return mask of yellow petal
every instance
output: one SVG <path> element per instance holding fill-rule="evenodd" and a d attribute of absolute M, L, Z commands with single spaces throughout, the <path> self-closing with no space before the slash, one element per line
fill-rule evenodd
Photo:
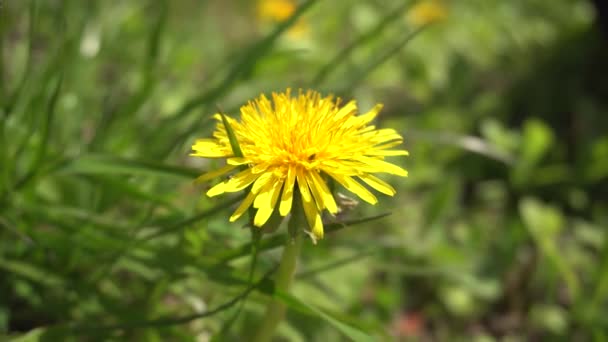
<path fill-rule="evenodd" d="M 255 198 L 255 194 L 251 192 L 249 192 L 249 193 L 232 215 L 229 219 L 230 223 L 235 221 L 242 216 L 243 213 L 250 207 L 252 203 Z"/>
<path fill-rule="evenodd" d="M 370 111 L 358 117 L 359 124 L 363 125 L 368 123 L 372 121 L 377 115 L 381 110 L 384 106 L 381 104 L 376 104 Z"/>
<path fill-rule="evenodd" d="M 361 137 L 367 138 L 371 142 L 378 144 L 385 142 L 388 142 L 392 140 L 403 140 L 403 138 L 396 130 L 392 129 L 380 129 L 361 134 Z"/>
<path fill-rule="evenodd" d="M 213 139 L 198 139 L 192 147 L 193 152 L 189 155 L 194 156 L 210 158 L 215 158 L 231 156 L 232 152 L 230 151 L 224 146 L 218 143 L 218 141 Z"/>
<path fill-rule="evenodd" d="M 265 185 L 260 188 L 259 189 L 256 193 L 256 199 L 254 200 L 253 207 L 257 209 L 265 205 L 270 195 L 270 190 L 271 192 L 274 182 L 274 178 L 273 176 L 270 180 L 265 183 Z"/>
<path fill-rule="evenodd" d="M 368 157 L 362 156 L 358 156 L 360 157 L 354 158 L 364 164 L 366 164 L 375 170 L 374 172 L 380 172 L 398 175 L 399 176 L 403 176 L 407 178 L 408 172 L 400 167 L 394 164 L 386 162 L 377 158 Z"/>
<path fill-rule="evenodd" d="M 324 234 L 322 221 L 316 206 L 311 199 L 310 201 L 302 201 L 304 212 L 310 229 L 315 239 L 322 239 Z"/>
<path fill-rule="evenodd" d="M 194 144 L 193 143 L 192 149 L 195 150 L 201 149 L 201 147 L 211 146 L 216 147 L 220 147 L 215 139 L 197 139 Z"/>
<path fill-rule="evenodd" d="M 266 186 L 268 182 L 272 179 L 273 175 L 272 173 L 262 173 L 264 174 L 259 175 L 258 179 L 254 182 L 252 188 L 252 192 L 257 194 L 262 188 Z"/>
<path fill-rule="evenodd" d="M 296 172 L 293 167 L 289 167 L 287 174 L 287 178 L 285 182 L 281 199 L 279 210 L 281 216 L 286 216 L 291 210 L 293 198 L 294 186 L 296 176 Z"/>
<path fill-rule="evenodd" d="M 339 211 L 338 210 L 337 205 L 331 192 L 327 186 L 325 182 L 319 173 L 312 171 L 307 178 L 310 187 L 314 195 L 316 200 L 322 204 L 322 208 L 327 208 L 330 213 L 335 214 Z"/>
<path fill-rule="evenodd" d="M 242 190 L 259 178 L 258 175 L 253 174 L 250 169 L 248 169 L 239 173 L 232 178 L 228 180 L 218 184 L 207 191 L 207 196 L 212 197 L 227 192 L 236 192 Z"/>
<path fill-rule="evenodd" d="M 232 178 L 227 181 L 223 192 L 236 192 L 244 189 L 256 180 L 260 175 L 252 174 L 251 169 L 247 169 L 237 174 Z"/>
<path fill-rule="evenodd" d="M 367 154 L 365 155 L 372 156 L 408 156 L 409 152 L 405 150 L 373 150 L 365 153 Z"/>
<path fill-rule="evenodd" d="M 302 169 L 298 168 L 297 170 L 296 168 L 297 181 L 298 185 L 303 201 L 308 202 L 312 202 L 312 199 L 310 191 L 307 183 Z"/>
<path fill-rule="evenodd" d="M 259 194 L 254 202 L 254 207 L 260 198 L 262 200 L 258 203 L 258 210 L 255 216 L 254 221 L 254 225 L 260 227 L 266 223 L 272 214 L 275 208 L 276 204 L 283 182 L 275 179 L 270 183 L 270 189 L 263 191 Z"/>
<path fill-rule="evenodd" d="M 224 193 L 225 192 L 226 182 L 228 181 L 224 181 L 214 186 L 207 191 L 206 195 L 209 197 L 213 197 Z"/>
<path fill-rule="evenodd" d="M 392 196 L 396 193 L 395 189 L 392 186 L 378 178 L 372 175 L 363 173 L 365 174 L 358 175 L 360 176 L 357 176 L 367 184 L 376 190 L 387 195 Z"/>
<path fill-rule="evenodd" d="M 252 169 L 251 167 L 253 173 L 255 174 L 259 174 L 264 172 L 268 169 L 270 165 L 267 163 L 258 163 L 260 164 L 253 165 Z"/>
<path fill-rule="evenodd" d="M 338 121 L 342 120 L 345 116 L 352 115 L 354 111 L 355 112 L 357 108 L 356 101 L 353 100 L 349 102 L 336 113 L 334 117 L 334 121 Z"/>
<path fill-rule="evenodd" d="M 227 160 L 227 164 L 236 166 L 243 165 L 251 163 L 251 161 L 247 158 L 242 158 L 235 157 L 231 158 L 228 158 Z"/>
<path fill-rule="evenodd" d="M 338 174 L 330 174 L 330 176 L 340 183 L 345 188 L 358 196 L 362 199 L 371 204 L 377 204 L 377 198 L 363 186 L 354 180 L 349 176 L 342 175 Z"/>
<path fill-rule="evenodd" d="M 400 145 L 403 143 L 403 140 L 401 139 L 397 140 L 395 140 L 388 142 L 382 143 L 378 145 L 374 146 L 374 150 L 383 150 L 388 149 L 395 146 Z"/>
<path fill-rule="evenodd" d="M 202 175 L 195 179 L 196 184 L 197 183 L 201 183 L 223 175 L 233 170 L 236 166 L 228 165 L 225 166 L 217 170 L 208 172 Z"/>

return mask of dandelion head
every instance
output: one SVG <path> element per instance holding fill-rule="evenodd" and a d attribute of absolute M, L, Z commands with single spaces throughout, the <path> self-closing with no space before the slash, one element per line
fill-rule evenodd
<path fill-rule="evenodd" d="M 282 217 L 291 213 L 294 196 L 299 196 L 308 225 L 308 231 L 314 239 L 321 239 L 323 235 L 323 225 L 320 214 L 325 210 L 334 216 L 339 210 L 328 182 L 332 180 L 368 203 L 377 204 L 377 198 L 368 188 L 390 196 L 395 194 L 394 188 L 373 174 L 384 173 L 407 177 L 407 171 L 385 160 L 388 156 L 406 156 L 408 151 L 392 148 L 402 143 L 402 137 L 393 129 L 378 129 L 371 124 L 383 106 L 377 105 L 365 114 L 359 115 L 355 100 L 342 105 L 340 101 L 331 96 L 323 97 L 315 91 L 300 92 L 294 96 L 289 89 L 282 93 L 273 93 L 270 98 L 263 95 L 241 107 L 240 119 L 224 118 L 240 147 L 240 153 L 234 154 L 229 135 L 220 114 L 214 115 L 218 122 L 212 139 L 197 139 L 192 148 L 191 156 L 226 159 L 226 166 L 198 177 L 198 181 L 205 181 L 231 173 L 236 173 L 207 190 L 207 196 L 216 196 L 221 194 L 245 190 L 249 193 L 230 218 L 231 222 L 235 221 L 251 206 L 257 210 L 252 223 L 261 228 L 276 210 Z"/>
<path fill-rule="evenodd" d="M 448 14 L 446 6 L 442 0 L 422 0 L 412 7 L 408 13 L 407 18 L 410 23 L 417 26 L 421 26 L 445 20 Z"/>
<path fill-rule="evenodd" d="M 296 9 L 296 5 L 295 1 L 291 0 L 257 0 L 257 10 L 258 18 L 265 20 L 271 20 L 279 22 L 283 21 L 287 19 L 294 13 Z"/>
<path fill-rule="evenodd" d="M 295 0 L 258 0 L 256 4 L 256 9 L 258 22 L 263 26 L 274 25 L 274 24 L 283 22 L 293 15 L 297 8 L 297 4 Z M 291 26 L 287 32 L 287 36 L 294 39 L 298 39 L 305 38 L 309 30 L 308 22 L 300 18 L 295 24 Z"/>

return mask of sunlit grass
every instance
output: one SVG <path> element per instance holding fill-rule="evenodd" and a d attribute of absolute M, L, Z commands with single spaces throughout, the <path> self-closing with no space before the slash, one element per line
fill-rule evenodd
<path fill-rule="evenodd" d="M 603 54 L 593 27 L 593 9 L 587 1 L 524 2 L 442 1 L 448 10 L 411 21 L 424 1 L 279 1 L 261 13 L 261 1 L 125 1 L 118 3 L 28 0 L 0 2 L 0 294 L 0 340 L 5 336 L 36 340 L 246 340 L 263 313 L 263 305 L 270 299 L 283 302 L 289 313 L 277 333 L 288 340 L 385 340 L 414 338 L 443 340 L 499 337 L 563 339 L 605 337 L 608 273 L 606 227 L 608 151 L 603 83 L 584 67 Z M 374 206 L 362 205 L 339 185 L 335 190 L 339 214 L 323 218 L 325 238 L 314 245 L 305 241 L 292 293 L 275 292 L 272 281 L 287 229 L 263 235 L 241 223 L 227 220 L 245 196 L 237 194 L 216 200 L 203 196 L 210 185 L 193 183 L 202 171 L 223 167 L 221 163 L 187 156 L 197 137 L 212 136 L 217 111 L 236 117 L 247 99 L 288 88 L 315 89 L 358 101 L 359 108 L 369 109 L 379 102 L 385 105 L 375 120 L 376 126 L 395 128 L 414 158 L 396 158 L 394 162 L 409 171 L 410 178 L 386 177 L 397 193 Z M 601 75 L 601 61 L 594 64 Z"/>

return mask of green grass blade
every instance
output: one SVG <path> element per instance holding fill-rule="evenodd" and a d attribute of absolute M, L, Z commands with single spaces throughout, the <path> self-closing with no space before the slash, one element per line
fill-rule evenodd
<path fill-rule="evenodd" d="M 404 13 L 411 5 L 411 1 L 405 1 L 404 3 L 396 8 L 383 18 L 376 26 L 360 35 L 349 44 L 337 53 L 329 62 L 322 66 L 315 76 L 313 78 L 311 83 L 313 87 L 319 86 L 329 75 L 336 68 L 353 53 L 353 51 L 378 37 L 389 25 L 398 19 L 402 18 Z"/>
<path fill-rule="evenodd" d="M 382 65 L 393 56 L 399 52 L 406 44 L 414 38 L 426 28 L 426 26 L 422 26 L 417 28 L 411 32 L 404 35 L 401 40 L 394 44 L 382 53 L 377 55 L 375 54 L 373 59 L 369 62 L 363 68 L 359 69 L 351 79 L 349 79 L 348 85 L 340 93 L 350 93 L 355 88 L 370 74 L 377 68 Z"/>
<path fill-rule="evenodd" d="M 89 150 L 94 151 L 98 151 L 111 133 L 113 125 L 119 120 L 123 118 L 132 118 L 134 114 L 138 112 L 153 94 L 158 82 L 158 61 L 160 53 L 162 37 L 166 26 L 168 11 L 168 4 L 167 0 L 163 0 L 154 3 L 151 7 L 155 7 L 156 17 L 152 25 L 151 32 L 148 38 L 145 61 L 144 61 L 141 72 L 143 80 L 141 87 L 129 99 L 125 104 L 115 111 L 106 113 L 105 112 L 94 131 L 95 133 L 88 146 Z"/>
<path fill-rule="evenodd" d="M 54 86 L 46 110 L 46 114 L 42 124 L 41 133 L 41 137 L 39 145 L 35 153 L 35 157 L 29 170 L 15 185 L 15 189 L 21 188 L 38 175 L 45 158 L 50 142 L 50 138 L 52 130 L 52 126 L 56 111 L 56 107 L 63 81 L 63 76 L 61 73 L 56 81 L 55 79 Z"/>
<path fill-rule="evenodd" d="M 290 308 L 309 315 L 317 316 L 333 326 L 351 340 L 358 342 L 363 342 L 376 341 L 373 337 L 360 329 L 352 325 L 350 325 L 342 321 L 330 314 L 314 306 L 306 304 L 288 293 L 275 291 L 273 297 L 283 302 Z"/>
<path fill-rule="evenodd" d="M 0 258 L 0 268 L 12 274 L 22 278 L 27 279 L 46 286 L 56 288 L 61 288 L 65 286 L 64 279 L 57 275 L 52 273 L 45 269 L 36 266 L 26 261 L 14 260 L 9 260 Z"/>
<path fill-rule="evenodd" d="M 82 156 L 64 165 L 57 171 L 66 174 L 75 174 L 94 175 L 98 174 L 105 175 L 147 175 L 163 177 L 171 176 L 174 177 L 192 179 L 199 175 L 201 171 L 194 169 L 164 164 L 158 162 L 139 160 L 135 160 L 100 154 L 91 154 Z"/>
<path fill-rule="evenodd" d="M 313 277 L 321 273 L 337 268 L 342 267 L 359 260 L 370 256 L 376 253 L 381 249 L 376 248 L 375 249 L 365 250 L 355 253 L 351 256 L 337 260 L 307 271 L 297 273 L 296 276 L 299 279 L 303 279 Z"/>
<path fill-rule="evenodd" d="M 232 205 L 243 199 L 245 195 L 241 195 L 225 201 L 211 208 L 193 216 L 189 218 L 185 219 L 161 229 L 156 232 L 149 234 L 138 240 L 139 241 L 146 241 L 160 237 L 174 232 L 179 231 L 199 221 L 209 217 L 219 212 L 228 208 Z"/>
<path fill-rule="evenodd" d="M 241 59 L 237 61 L 219 85 L 188 101 L 176 112 L 175 117 L 182 118 L 186 116 L 195 109 L 200 106 L 211 102 L 223 95 L 230 89 L 232 85 L 242 77 L 250 72 L 259 60 L 269 53 L 277 39 L 286 31 L 295 24 L 300 17 L 313 5 L 318 1 L 316 0 L 308 0 L 298 7 L 292 16 L 277 26 L 275 30 L 268 35 L 240 53 Z"/>
<path fill-rule="evenodd" d="M 197 320 L 213 316 L 231 308 L 249 295 L 253 291 L 270 282 L 270 276 L 275 272 L 275 267 L 266 273 L 260 280 L 246 288 L 246 289 L 236 296 L 215 308 L 198 313 L 180 317 L 166 317 L 150 320 L 129 322 L 113 325 L 104 325 L 106 326 L 84 323 L 75 323 L 70 325 L 70 329 L 74 331 L 118 330 L 122 330 L 135 328 L 154 327 L 160 327 L 185 324 Z"/>
<path fill-rule="evenodd" d="M 411 140 L 415 140 L 450 146 L 461 149 L 468 152 L 477 154 L 487 158 L 501 162 L 508 166 L 514 165 L 516 158 L 510 154 L 500 149 L 489 141 L 472 135 L 459 135 L 448 132 L 434 132 L 414 130 L 408 130 L 406 136 Z"/>
<path fill-rule="evenodd" d="M 360 219 L 355 219 L 346 221 L 327 224 L 323 227 L 326 233 L 332 233 L 343 229 L 347 227 L 368 222 L 386 217 L 391 214 L 389 213 L 382 214 Z M 215 258 L 221 262 L 219 263 L 225 263 L 238 258 L 248 255 L 252 249 L 251 241 L 233 249 L 222 253 Z M 286 235 L 278 234 L 265 239 L 261 240 L 258 248 L 258 252 L 261 252 L 276 248 L 285 244 Z"/>
<path fill-rule="evenodd" d="M 222 121 L 223 124 L 226 130 L 233 153 L 235 157 L 239 157 L 239 158 L 243 157 L 243 154 L 239 143 L 235 133 L 228 121 L 226 117 L 223 113 L 220 113 Z"/>
<path fill-rule="evenodd" d="M 20 100 L 23 95 L 23 93 L 32 72 L 34 59 L 35 41 L 35 37 L 37 29 L 38 17 L 39 9 L 37 0 L 30 0 L 29 12 L 28 43 L 28 50 L 26 59 L 24 72 L 16 88 L 13 92 L 5 106 L 6 116 L 11 114 L 15 106 Z"/>
<path fill-rule="evenodd" d="M 0 59 L 0 121 L 3 121 L 6 113 L 7 108 L 6 106 L 8 105 L 6 95 L 8 90 L 6 84 L 5 70 L 6 68 L 4 59 Z M 0 56 L 4 56 L 5 45 L 6 29 L 6 24 L 7 18 L 4 10 L 0 10 Z M 0 140 L 0 144 L 2 143 Z"/>

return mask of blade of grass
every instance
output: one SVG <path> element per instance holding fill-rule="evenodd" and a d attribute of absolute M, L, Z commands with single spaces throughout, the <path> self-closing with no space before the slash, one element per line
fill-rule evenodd
<path fill-rule="evenodd" d="M 28 236 L 15 227 L 15 225 L 10 222 L 7 218 L 0 216 L 0 225 L 21 239 L 26 243 L 31 245 L 35 242 Z"/>
<path fill-rule="evenodd" d="M 373 337 L 357 327 L 348 324 L 338 319 L 332 315 L 314 306 L 309 305 L 289 294 L 284 292 L 279 292 L 275 290 L 273 294 L 273 297 L 281 301 L 291 308 L 305 314 L 315 316 L 321 318 L 341 332 L 352 341 L 360 342 L 377 341 Z"/>
<path fill-rule="evenodd" d="M 91 184 L 95 184 L 105 189 L 119 192 L 131 198 L 136 201 L 140 201 L 143 203 L 152 203 L 161 207 L 161 208 L 169 210 L 176 213 L 180 211 L 176 204 L 172 202 L 169 196 L 165 194 L 160 194 L 142 189 L 141 184 L 130 182 L 121 178 L 91 175 L 86 177 L 86 180 Z"/>
<path fill-rule="evenodd" d="M 235 134 L 225 115 L 224 114 L 220 112 L 222 122 L 227 132 L 227 133 L 231 147 L 232 150 L 235 157 L 239 157 L 239 158 L 243 157 L 243 154 Z"/>
<path fill-rule="evenodd" d="M 378 37 L 391 23 L 398 19 L 402 19 L 404 13 L 411 5 L 411 1 L 405 1 L 403 4 L 397 7 L 387 15 L 375 26 L 357 37 L 349 44 L 337 53 L 330 61 L 320 68 L 316 75 L 312 79 L 311 83 L 313 87 L 319 86 L 329 75 L 340 64 L 351 55 L 353 51 Z"/>
<path fill-rule="evenodd" d="M 351 256 L 334 261 L 322 266 L 304 272 L 300 272 L 296 274 L 296 278 L 303 279 L 313 277 L 320 273 L 337 268 L 345 266 L 351 263 L 370 256 L 374 254 L 379 252 L 380 248 L 373 248 L 375 249 L 366 250 L 356 253 Z"/>
<path fill-rule="evenodd" d="M 271 33 L 254 44 L 241 53 L 241 59 L 237 61 L 222 82 L 216 87 L 188 101 L 176 112 L 175 117 L 180 119 L 186 116 L 196 108 L 202 105 L 213 101 L 224 94 L 242 76 L 250 72 L 260 58 L 267 54 L 274 45 L 275 41 L 287 30 L 294 25 L 297 21 L 317 0 L 308 0 L 299 6 L 290 17 L 276 27 Z"/>
<path fill-rule="evenodd" d="M 457 135 L 447 132 L 425 132 L 413 130 L 409 130 L 407 133 L 408 138 L 416 140 L 427 141 L 440 144 L 457 147 L 469 152 L 478 154 L 485 157 L 501 162 L 509 166 L 513 165 L 516 159 L 511 155 L 502 151 L 489 142 L 478 137 L 465 135 Z"/>
<path fill-rule="evenodd" d="M 116 111 L 104 113 L 95 130 L 95 134 L 88 145 L 89 151 L 98 151 L 101 147 L 116 120 L 123 118 L 132 118 L 134 114 L 138 112 L 153 94 L 158 81 L 157 75 L 159 54 L 162 38 L 166 25 L 168 13 L 168 0 L 163 0 L 152 3 L 151 7 L 156 7 L 156 16 L 154 21 L 150 30 L 151 33 L 148 38 L 145 60 L 143 64 L 141 72 L 143 80 L 141 87 L 134 95 L 130 96 L 128 101 Z"/>
<path fill-rule="evenodd" d="M 170 176 L 182 178 L 192 179 L 201 174 L 199 170 L 165 164 L 151 161 L 135 160 L 100 154 L 91 154 L 82 156 L 64 165 L 59 171 L 66 174 L 97 174 L 144 175 L 150 175 L 166 177 Z"/>
<path fill-rule="evenodd" d="M 248 284 L 252 284 L 257 262 L 259 244 L 262 234 L 259 228 L 256 227 L 252 224 L 254 216 L 254 210 L 251 206 L 248 211 L 249 225 L 252 239 L 251 242 L 251 248 L 250 252 L 251 258 L 248 276 Z M 244 157 L 236 135 L 225 114 L 220 110 L 221 119 L 228 136 L 232 151 L 234 156 L 239 158 Z M 223 324 L 217 336 L 225 336 L 233 324 L 239 317 L 243 307 L 245 304 L 245 299 L 241 301 L 241 302 L 235 313 L 227 320 Z M 251 191 L 251 185 L 244 190 L 245 195 Z M 248 167 L 244 165 L 239 168 L 242 170 Z"/>
<path fill-rule="evenodd" d="M 200 319 L 213 316 L 231 308 L 242 300 L 249 296 L 251 292 L 265 285 L 270 282 L 270 276 L 275 272 L 276 266 L 264 274 L 260 280 L 249 286 L 239 294 L 226 302 L 212 309 L 190 315 L 179 317 L 166 317 L 150 320 L 129 322 L 113 325 L 99 325 L 74 323 L 69 325 L 68 328 L 73 331 L 85 331 L 108 330 L 122 330 L 135 328 L 152 327 L 161 327 L 185 324 Z"/>
<path fill-rule="evenodd" d="M 2 193 L 8 192 L 9 176 L 10 172 L 8 167 L 4 166 L 8 164 L 8 147 L 6 141 L 6 121 L 8 117 L 8 99 L 6 95 L 8 91 L 6 84 L 5 73 L 5 61 L 3 57 L 4 55 L 4 46 L 6 34 L 6 22 L 8 18 L 6 18 L 5 10 L 0 10 L 0 165 L 5 167 L 0 168 L 0 200 L 3 196 Z"/>
<path fill-rule="evenodd" d="M 79 34 L 70 33 L 56 46 L 50 59 L 44 65 L 35 80 L 28 81 L 32 86 L 25 86 L 19 91 L 24 101 L 17 101 L 12 109 L 15 117 L 26 129 L 22 132 L 9 138 L 14 142 L 8 146 L 16 146 L 7 158 L 14 159 L 29 157 L 30 153 L 29 149 L 32 138 L 38 135 L 38 113 L 47 113 L 46 119 L 53 117 L 61 86 L 64 75 L 76 55 L 76 48 Z M 17 180 L 10 190 L 19 190 L 41 174 L 40 166 L 45 163 L 41 163 L 34 173 L 27 169 L 24 176 L 14 175 Z M 10 173 L 18 173 L 22 170 L 15 170 L 16 163 L 8 163 Z M 47 95 L 47 85 L 57 84 L 56 90 L 51 90 L 51 94 Z M 6 198 L 6 193 L 0 197 L 0 202 L 4 202 Z M 52 109 L 45 100 L 49 96 Z M 35 161 L 38 149 L 31 158 Z M 35 75 L 33 74 L 27 77 L 33 79 Z M 46 145 L 43 151 L 46 155 Z M 82 30 L 82 24 L 78 27 Z M 43 123 L 42 129 L 46 128 Z"/>
<path fill-rule="evenodd" d="M 373 60 L 369 62 L 361 69 L 356 72 L 354 77 L 348 80 L 348 85 L 340 93 L 349 93 L 358 86 L 360 82 L 366 78 L 371 73 L 397 53 L 410 41 L 414 38 L 426 28 L 426 26 L 422 26 L 417 28 L 403 36 L 401 40 L 394 44 L 382 53 L 378 55 L 374 54 Z"/>
<path fill-rule="evenodd" d="M 15 189 L 20 189 L 33 179 L 38 174 L 46 156 L 51 135 L 52 126 L 56 112 L 56 106 L 63 81 L 63 74 L 59 74 L 58 78 L 54 83 L 53 89 L 48 103 L 46 107 L 46 114 L 42 124 L 41 131 L 42 135 L 31 166 L 30 166 L 29 170 L 15 185 Z"/>
<path fill-rule="evenodd" d="M 4 121 L 7 108 L 8 102 L 7 104 L 8 99 L 6 97 L 7 89 L 5 75 L 5 62 L 3 57 L 1 57 L 0 60 L 0 120 Z M 4 56 L 4 46 L 5 38 L 7 35 L 5 31 L 6 29 L 6 22 L 8 19 L 4 12 L 7 12 L 0 7 L 0 56 L 3 56 Z M 2 143 L 0 140 L 0 144 Z"/>
<path fill-rule="evenodd" d="M 23 95 L 23 91 L 25 88 L 33 68 L 33 56 L 35 36 L 37 30 L 38 14 L 38 0 L 30 0 L 29 13 L 28 20 L 29 18 L 28 29 L 28 46 L 27 55 L 25 63 L 25 68 L 22 76 L 16 88 L 8 99 L 5 108 L 5 115 L 8 116 L 12 113 L 15 106 L 20 100 Z"/>
<path fill-rule="evenodd" d="M 65 280 L 58 275 L 51 273 L 47 270 L 36 266 L 26 261 L 15 260 L 11 260 L 0 258 L 0 269 L 3 269 L 9 273 L 17 276 L 21 278 L 30 280 L 48 287 L 61 288 L 65 286 Z"/>
<path fill-rule="evenodd" d="M 0 168 L 0 202 L 3 202 L 3 198 L 10 192 L 10 182 L 11 184 L 10 175 L 10 168 L 6 165 L 9 165 L 9 148 L 7 143 L 6 130 L 6 122 L 4 113 L 0 113 L 0 165 L 3 165 Z"/>
<path fill-rule="evenodd" d="M 391 214 L 389 213 L 382 214 L 360 219 L 348 220 L 349 221 L 326 224 L 324 228 L 325 232 L 330 234 L 338 231 L 350 226 L 360 224 L 386 217 Z M 233 249 L 222 253 L 216 256 L 216 260 L 219 260 L 219 263 L 225 263 L 249 254 L 251 250 L 251 241 Z M 266 251 L 284 245 L 286 236 L 280 234 L 261 240 L 258 248 L 258 252 Z"/>
<path fill-rule="evenodd" d="M 604 315 L 600 309 L 608 296 L 608 239 L 605 238 L 600 255 L 599 266 L 594 277 L 594 281 L 591 283 L 595 285 L 588 300 L 585 296 L 581 296 L 581 299 L 585 298 L 582 304 L 578 302 L 579 310 L 583 316 L 585 322 L 592 322 L 596 321 Z"/>
<path fill-rule="evenodd" d="M 184 228 L 204 219 L 225 209 L 241 200 L 246 196 L 240 195 L 225 201 L 213 207 L 191 217 L 178 222 L 167 227 L 159 230 L 155 232 L 149 234 L 137 240 L 138 242 L 142 242 L 147 241 L 184 229 Z"/>
<path fill-rule="evenodd" d="M 238 54 L 241 58 L 235 62 L 227 74 L 218 85 L 188 100 L 173 114 L 169 116 L 161 126 L 165 126 L 169 125 L 173 127 L 186 118 L 196 109 L 217 101 L 221 97 L 227 93 L 243 76 L 249 74 L 253 69 L 259 60 L 265 56 L 272 48 L 277 39 L 287 30 L 294 25 L 301 16 L 319 0 L 308 0 L 298 7 L 290 17 L 276 27 L 276 29 L 269 34 Z M 175 138 L 169 143 L 165 145 L 167 147 L 153 154 L 157 157 L 163 157 L 170 153 L 175 147 L 180 145 L 194 132 L 198 129 L 197 125 L 192 125 L 182 132 L 175 135 Z"/>

